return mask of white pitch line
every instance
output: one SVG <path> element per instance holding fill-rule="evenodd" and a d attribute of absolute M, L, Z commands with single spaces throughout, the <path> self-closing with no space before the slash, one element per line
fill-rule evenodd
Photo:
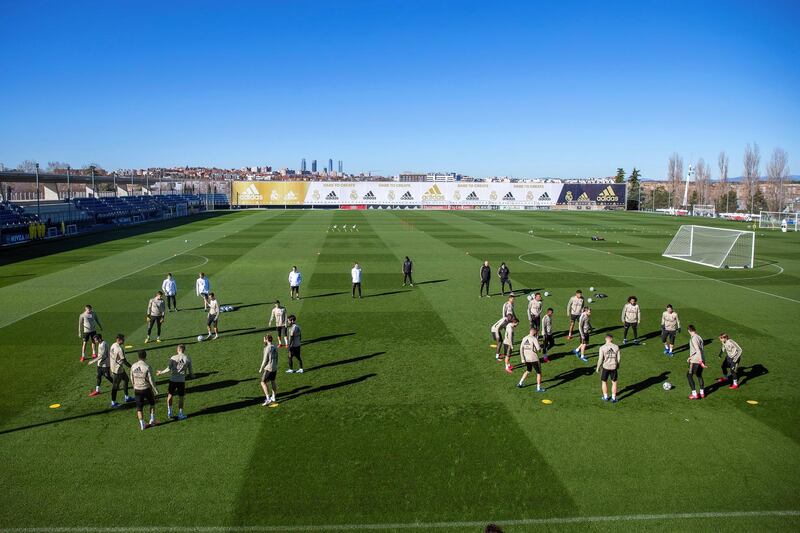
<path fill-rule="evenodd" d="M 153 533 L 157 532 L 176 533 L 218 533 L 229 532 L 238 533 L 323 531 L 429 529 L 477 528 L 493 523 L 503 526 L 532 525 L 550 525 L 658 521 L 717 518 L 756 518 L 779 517 L 800 517 L 800 510 L 776 510 L 772 511 L 743 511 L 623 515 L 561 517 L 500 520 L 390 523 L 362 524 L 295 525 L 277 526 L 155 526 L 111 527 L 40 527 L 0 528 L 0 533 L 75 533 L 79 532 L 96 533 Z"/>

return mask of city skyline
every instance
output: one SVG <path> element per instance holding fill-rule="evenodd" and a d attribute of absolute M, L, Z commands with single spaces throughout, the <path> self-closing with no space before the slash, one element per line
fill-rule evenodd
<path fill-rule="evenodd" d="M 346 2 L 335 5 L 311 1 L 299 3 L 240 3 L 220 11 L 213 3 L 119 5 L 96 2 L 58 3 L 9 3 L 4 10 L 4 31 L 0 36 L 6 74 L 0 95 L 9 104 L 0 117 L 0 162 L 12 168 L 24 159 L 66 161 L 77 167 L 94 161 L 109 169 L 189 165 L 238 168 L 266 160 L 276 168 L 295 168 L 308 153 L 335 153 L 324 167 L 333 172 L 335 162 L 347 159 L 349 172 L 396 175 L 404 171 L 453 171 L 473 176 L 552 177 L 574 178 L 612 175 L 617 167 L 641 169 L 644 178 L 664 178 L 670 154 L 680 153 L 687 165 L 701 157 L 713 165 L 721 149 L 730 156 L 730 176 L 740 176 L 745 143 L 760 144 L 763 168 L 776 146 L 788 151 L 790 166 L 800 153 L 800 104 L 792 91 L 800 80 L 799 47 L 794 30 L 800 11 L 797 2 L 770 1 L 758 5 L 735 2 L 648 4 L 622 2 L 600 6 L 585 1 L 559 5 L 512 2 L 496 8 L 472 1 L 453 6 L 426 2 Z M 57 37 L 63 27 L 92 27 L 92 32 L 72 32 L 68 41 Z M 136 33 L 136 40 L 119 39 L 124 32 Z M 269 26 L 270 40 L 262 39 L 262 26 Z M 427 35 L 423 40 L 407 39 L 410 34 Z"/>

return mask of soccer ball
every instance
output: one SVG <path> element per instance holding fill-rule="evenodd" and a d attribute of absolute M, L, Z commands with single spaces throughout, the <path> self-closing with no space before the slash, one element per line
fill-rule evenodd
<path fill-rule="evenodd" d="M 591 304 L 593 301 L 593 300 L 590 296 L 587 301 Z"/>
<path fill-rule="evenodd" d="M 546 290 L 543 294 L 545 297 L 550 296 L 550 293 L 547 291 Z"/>
<path fill-rule="evenodd" d="M 146 243 L 150 243 L 150 240 L 146 240 Z"/>
<path fill-rule="evenodd" d="M 183 242 L 187 243 L 190 242 L 188 240 L 188 239 Z"/>
<path fill-rule="evenodd" d="M 203 335 L 198 335 L 197 337 L 197 341 L 200 342 L 202 342 L 204 339 Z"/>
<path fill-rule="evenodd" d="M 593 292 L 595 289 L 593 286 L 588 289 Z"/>
<path fill-rule="evenodd" d="M 666 391 L 672 390 L 673 386 L 672 384 L 668 382 L 664 382 L 662 385 L 662 388 Z"/>

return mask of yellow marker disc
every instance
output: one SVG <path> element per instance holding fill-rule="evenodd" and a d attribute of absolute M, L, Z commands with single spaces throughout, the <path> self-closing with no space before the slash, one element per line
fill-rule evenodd
<path fill-rule="evenodd" d="M 58 403 L 54 403 L 49 406 L 49 408 L 54 409 L 60 408 L 61 406 L 62 405 Z"/>
<path fill-rule="evenodd" d="M 273 402 L 268 405 L 269 408 L 274 408 L 279 406 L 279 403 Z"/>
<path fill-rule="evenodd" d="M 497 346 L 497 344 L 490 344 L 489 346 L 492 348 L 496 348 Z"/>
<path fill-rule="evenodd" d="M 747 403 L 751 405 L 757 405 L 758 403 L 758 401 L 754 400 L 747 400 Z"/>
<path fill-rule="evenodd" d="M 542 403 L 547 405 L 552 404 L 552 400 L 548 399 L 544 399 L 540 401 L 542 402 Z"/>
<path fill-rule="evenodd" d="M 133 348 L 133 345 L 125 345 L 125 349 L 129 349 Z"/>

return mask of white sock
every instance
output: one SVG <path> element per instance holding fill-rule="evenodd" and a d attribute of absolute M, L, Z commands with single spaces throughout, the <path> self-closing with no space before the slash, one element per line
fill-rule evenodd
<path fill-rule="evenodd" d="M 96 386 L 96 392 L 100 392 L 100 386 Z"/>
<path fill-rule="evenodd" d="M 179 410 L 179 414 L 182 415 L 183 415 L 183 411 L 181 407 Z"/>
<path fill-rule="evenodd" d="M 151 424 L 154 423 L 155 419 L 154 415 L 151 414 L 150 418 L 150 422 Z"/>
<path fill-rule="evenodd" d="M 518 384 L 521 386 L 524 384 L 524 380 L 521 379 Z"/>
<path fill-rule="evenodd" d="M 141 430 L 142 429 L 144 429 L 145 425 L 143 418 L 142 420 L 139 420 Z"/>
<path fill-rule="evenodd" d="M 604 399 L 608 399 L 608 395 L 606 394 L 604 394 L 603 397 Z"/>
<path fill-rule="evenodd" d="M 537 384 L 537 391 L 540 391 L 541 389 L 541 385 Z"/>
<path fill-rule="evenodd" d="M 738 385 L 738 381 L 735 379 L 734 378 L 733 383 L 734 385 Z"/>
<path fill-rule="evenodd" d="M 276 399 L 275 394 L 273 394 L 270 399 L 272 400 L 270 401 L 274 401 L 272 402 L 276 401 Z"/>
<path fill-rule="evenodd" d="M 614 394 L 612 394 L 612 400 L 615 400 L 616 399 L 616 395 Z"/>
<path fill-rule="evenodd" d="M 697 391 L 696 390 L 692 390 L 692 395 L 696 395 L 695 396 L 697 395 Z"/>

